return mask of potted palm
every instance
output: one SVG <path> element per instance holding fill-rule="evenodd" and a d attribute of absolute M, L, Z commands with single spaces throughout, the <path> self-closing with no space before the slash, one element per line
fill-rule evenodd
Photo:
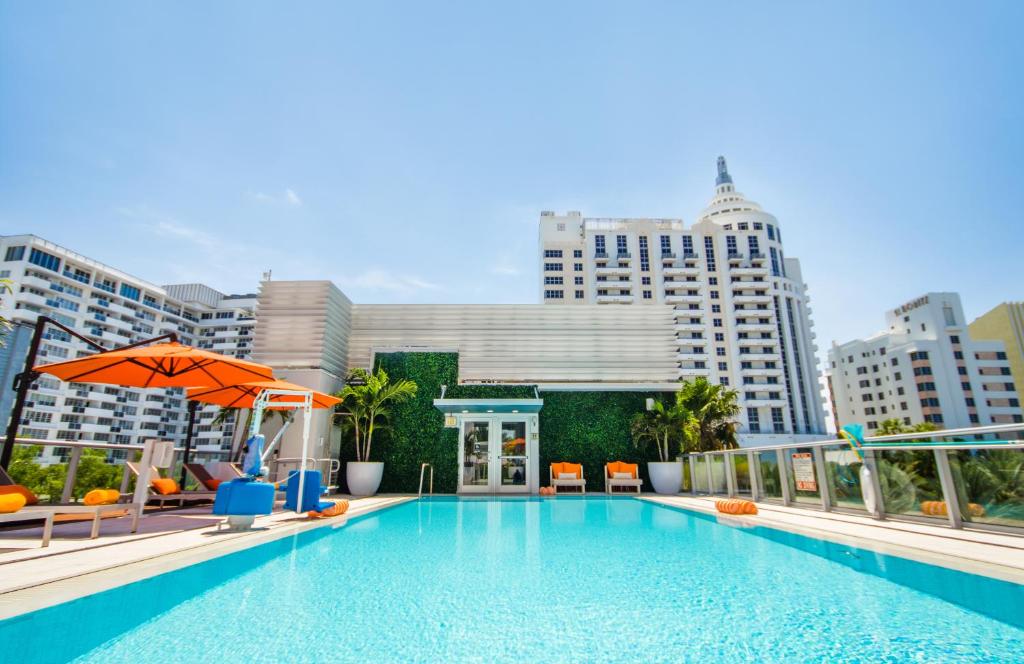
<path fill-rule="evenodd" d="M 351 371 L 342 390 L 335 395 L 343 401 L 337 406 L 338 416 L 346 419 L 356 443 L 356 460 L 346 463 L 346 479 L 350 495 L 369 496 L 376 494 L 382 479 L 384 466 L 383 462 L 370 461 L 374 431 L 385 427 L 390 413 L 390 405 L 408 400 L 416 396 L 417 386 L 413 381 L 403 379 L 392 382 L 384 369 L 379 367 L 373 374 L 360 367 Z"/>
<path fill-rule="evenodd" d="M 668 405 L 657 398 L 647 411 L 636 415 L 631 422 L 631 433 L 634 443 L 638 447 L 651 444 L 656 448 L 659 460 L 648 462 L 648 473 L 655 492 L 662 494 L 675 494 L 680 491 L 682 480 L 682 460 L 673 460 L 674 454 L 679 452 L 688 438 L 693 435 L 696 423 L 691 411 L 677 398 L 674 404 Z"/>

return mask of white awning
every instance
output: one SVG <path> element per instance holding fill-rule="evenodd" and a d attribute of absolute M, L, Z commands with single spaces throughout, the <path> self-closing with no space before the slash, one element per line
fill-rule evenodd
<path fill-rule="evenodd" d="M 543 399 L 435 399 L 433 402 L 436 408 L 446 415 L 468 413 L 502 413 L 506 414 L 513 413 L 536 413 L 540 411 L 543 405 Z"/>

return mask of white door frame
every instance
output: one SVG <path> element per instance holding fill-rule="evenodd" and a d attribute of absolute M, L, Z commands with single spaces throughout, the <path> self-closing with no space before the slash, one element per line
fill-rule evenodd
<path fill-rule="evenodd" d="M 539 487 L 538 465 L 537 415 L 528 413 L 522 414 L 500 413 L 490 414 L 469 413 L 458 416 L 458 492 L 467 494 L 530 493 L 537 493 Z M 501 465 L 501 427 L 503 421 L 525 422 L 526 452 L 526 481 L 524 486 L 503 486 L 500 479 Z M 488 484 L 485 486 L 463 485 L 465 454 L 464 438 L 466 424 L 485 421 L 488 425 Z"/>

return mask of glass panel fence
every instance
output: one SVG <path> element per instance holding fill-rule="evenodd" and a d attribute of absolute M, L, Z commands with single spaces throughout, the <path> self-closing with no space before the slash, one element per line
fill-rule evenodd
<path fill-rule="evenodd" d="M 692 458 L 688 455 L 682 457 L 683 469 L 682 492 L 692 492 L 691 468 Z"/>
<path fill-rule="evenodd" d="M 830 493 L 833 505 L 837 507 L 860 510 L 865 510 L 861 484 L 860 471 L 863 464 L 858 456 L 849 445 L 844 444 L 822 448 Z"/>
<path fill-rule="evenodd" d="M 887 514 L 922 516 L 937 519 L 947 519 L 946 505 L 943 498 L 933 450 L 885 450 L 876 452 L 879 475 L 878 479 L 881 489 L 884 509 Z"/>
<path fill-rule="evenodd" d="M 1024 526 L 1024 450 L 1017 449 L 951 450 L 949 460 L 959 500 L 962 517 L 965 522 L 983 523 L 1017 527 Z"/>
<path fill-rule="evenodd" d="M 709 457 L 711 465 L 711 478 L 712 484 L 711 493 L 716 494 L 726 494 L 728 490 L 727 484 L 725 460 L 723 455 L 717 454 Z"/>
<path fill-rule="evenodd" d="M 691 457 L 694 463 L 695 485 L 695 489 L 697 493 L 709 493 L 707 470 L 707 457 Z"/>
<path fill-rule="evenodd" d="M 751 495 L 750 471 L 748 457 L 746 453 L 730 454 L 733 466 L 735 479 L 735 490 L 738 495 Z"/>
<path fill-rule="evenodd" d="M 776 452 L 773 450 L 761 452 L 755 455 L 756 469 L 758 473 L 759 483 L 765 499 L 776 499 L 781 500 L 783 497 Z"/>
<path fill-rule="evenodd" d="M 814 461 L 812 448 L 791 448 L 784 451 L 784 457 L 787 465 L 790 493 L 795 503 L 814 504 L 821 505 L 819 481 Z"/>

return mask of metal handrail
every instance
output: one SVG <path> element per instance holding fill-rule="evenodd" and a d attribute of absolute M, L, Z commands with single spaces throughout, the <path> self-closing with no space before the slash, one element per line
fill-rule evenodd
<path fill-rule="evenodd" d="M 422 498 L 423 492 L 423 482 L 425 470 L 428 466 L 430 469 L 429 494 L 433 496 L 433 484 L 434 470 L 432 464 L 425 462 L 421 464 L 420 478 L 419 479 L 418 498 Z"/>

